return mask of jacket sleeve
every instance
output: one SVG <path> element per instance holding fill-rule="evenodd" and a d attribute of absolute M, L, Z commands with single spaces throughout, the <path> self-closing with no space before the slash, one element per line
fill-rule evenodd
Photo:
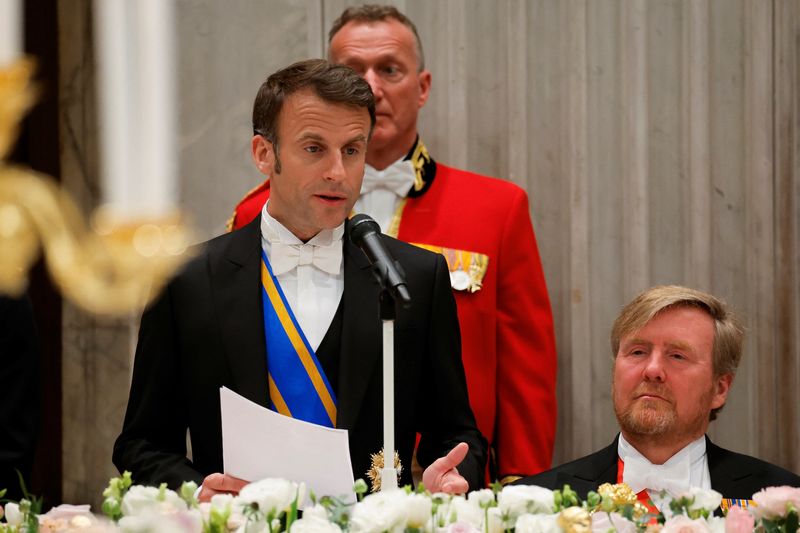
<path fill-rule="evenodd" d="M 449 272 L 443 256 L 437 255 L 433 298 L 430 312 L 431 322 L 429 329 L 429 353 L 430 367 L 424 374 L 428 396 L 420 406 L 419 418 L 424 421 L 417 454 L 420 464 L 424 467 L 446 454 L 461 442 L 466 442 L 470 449 L 465 459 L 458 467 L 459 473 L 468 481 L 470 490 L 476 490 L 484 487 L 484 474 L 487 457 L 487 442 L 478 430 L 469 402 L 465 375 L 461 355 L 460 333 L 454 298 L 450 287 Z"/>
<path fill-rule="evenodd" d="M 194 467 L 186 455 L 186 446 L 188 419 L 179 371 L 179 346 L 177 341 L 170 285 L 160 297 L 143 315 L 137 345 L 129 400 L 122 431 L 115 443 L 113 453 L 113 462 L 120 472 L 131 471 L 135 484 L 156 485 L 165 482 L 173 489 L 178 488 L 183 481 L 202 483 L 203 477 Z"/>
<path fill-rule="evenodd" d="M 553 321 L 547 289 L 535 237 L 529 215 L 527 195 L 521 189 L 515 197 L 504 226 L 498 265 L 497 312 L 497 424 L 494 441 L 499 477 L 531 475 L 549 469 L 551 465 L 555 435 L 557 411 L 555 390 L 557 361 Z"/>

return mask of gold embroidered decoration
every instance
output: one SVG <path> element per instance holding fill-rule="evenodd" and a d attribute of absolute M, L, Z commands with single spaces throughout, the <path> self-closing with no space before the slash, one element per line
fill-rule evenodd
<path fill-rule="evenodd" d="M 394 238 L 397 238 L 399 231 L 399 227 L 403 211 L 405 207 L 407 202 L 407 198 L 402 198 L 398 204 L 397 208 L 396 208 L 386 232 L 383 232 L 387 235 Z"/>
<path fill-rule="evenodd" d="M 443 255 L 447 262 L 450 275 L 452 289 L 459 291 L 478 292 L 482 287 L 482 283 L 488 267 L 489 257 L 480 253 L 419 243 L 411 243 L 416 246 Z"/>
<path fill-rule="evenodd" d="M 504 486 L 512 483 L 520 479 L 522 479 L 522 476 L 516 475 L 507 475 L 500 479 L 500 484 Z"/>
<path fill-rule="evenodd" d="M 379 492 L 381 487 L 381 475 L 384 464 L 384 451 L 382 448 L 379 452 L 371 454 L 371 464 L 370 468 L 366 473 L 367 477 L 369 478 L 372 492 Z M 399 453 L 395 449 L 394 456 L 394 467 L 399 481 L 402 471 L 402 465 L 400 460 Z"/>
<path fill-rule="evenodd" d="M 415 171 L 415 182 L 413 187 L 416 192 L 421 191 L 425 184 L 424 168 L 426 164 L 430 163 L 432 159 L 427 150 L 427 149 L 421 139 L 419 139 L 411 158 L 411 161 Z"/>

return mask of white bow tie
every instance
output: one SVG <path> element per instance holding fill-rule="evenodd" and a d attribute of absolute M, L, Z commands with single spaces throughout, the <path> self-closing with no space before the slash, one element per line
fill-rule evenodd
<path fill-rule="evenodd" d="M 382 171 L 376 170 L 369 165 L 365 166 L 365 173 L 361 189 L 362 195 L 378 189 L 383 189 L 391 191 L 400 197 L 405 197 L 413 185 L 416 178 L 416 173 L 410 159 L 396 162 Z"/>
<path fill-rule="evenodd" d="M 676 496 L 690 488 L 690 461 L 688 457 L 683 460 L 667 465 L 654 465 L 638 457 L 629 457 L 624 460 L 623 480 L 636 494 L 646 489 L 657 492 L 665 490 Z"/>
<path fill-rule="evenodd" d="M 333 275 L 339 274 L 342 261 L 342 244 L 340 240 L 336 240 L 332 244 L 323 246 L 308 244 L 285 244 L 278 242 L 272 242 L 271 247 L 270 260 L 273 272 L 275 276 L 291 271 L 300 265 L 307 265 L 311 264 L 323 271 Z"/>

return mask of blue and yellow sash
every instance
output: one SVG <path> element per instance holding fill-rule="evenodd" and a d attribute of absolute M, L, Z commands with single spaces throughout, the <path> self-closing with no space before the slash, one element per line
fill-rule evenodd
<path fill-rule="evenodd" d="M 262 302 L 265 330 L 268 370 L 269 390 L 272 409 L 283 415 L 329 427 L 336 427 L 336 398 L 323 369 L 291 310 L 272 270 L 270 264 L 262 249 L 261 279 L 262 283 Z"/>

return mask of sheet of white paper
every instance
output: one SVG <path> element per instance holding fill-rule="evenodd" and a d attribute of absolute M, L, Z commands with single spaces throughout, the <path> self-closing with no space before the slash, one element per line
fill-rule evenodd
<path fill-rule="evenodd" d="M 349 502 L 355 502 L 354 482 L 349 451 L 348 430 L 333 429 L 286 417 L 252 402 L 227 388 L 220 388 L 224 473 L 246 480 L 253 481 L 271 477 L 306 483 L 307 491 L 313 491 L 318 498 L 327 495 L 340 497 Z"/>

